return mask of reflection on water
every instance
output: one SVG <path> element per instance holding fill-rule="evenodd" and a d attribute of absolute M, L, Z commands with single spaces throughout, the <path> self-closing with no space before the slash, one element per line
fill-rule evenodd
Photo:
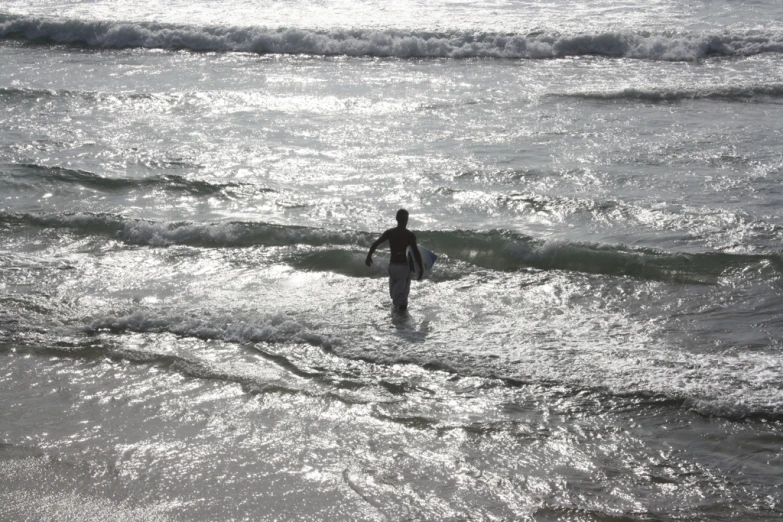
<path fill-rule="evenodd" d="M 259 9 L 257 2 L 139 0 L 124 7 L 114 1 L 9 0 L 1 7 L 31 14 L 23 20 L 0 16 L 0 265 L 0 519 L 279 520 L 779 520 L 783 399 L 782 198 L 783 60 L 778 0 L 696 2 L 640 0 L 464 2 L 285 1 Z M 366 249 L 403 206 L 420 241 L 440 255 L 433 277 L 413 285 L 409 310 L 397 313 L 389 304 L 386 261 L 365 267 Z M 486 54 L 563 57 L 559 59 L 489 59 Z M 343 50 L 377 56 L 339 56 Z M 380 29 L 352 31 L 351 23 Z"/>

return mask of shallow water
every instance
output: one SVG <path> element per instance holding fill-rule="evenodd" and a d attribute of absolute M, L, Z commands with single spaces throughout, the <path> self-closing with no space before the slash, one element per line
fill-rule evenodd
<path fill-rule="evenodd" d="M 0 395 L 0 519 L 206 520 L 210 519 L 469 520 L 777 520 L 781 515 L 783 381 L 781 377 L 783 193 L 783 12 L 776 2 L 636 2 L 328 3 L 288 2 L 260 6 L 191 1 L 158 3 L 7 2 L 0 12 Z M 408 314 L 393 312 L 386 291 L 386 250 L 379 250 L 372 269 L 363 264 L 368 247 L 403 206 L 421 243 L 440 255 L 431 279 L 414 284 Z"/>

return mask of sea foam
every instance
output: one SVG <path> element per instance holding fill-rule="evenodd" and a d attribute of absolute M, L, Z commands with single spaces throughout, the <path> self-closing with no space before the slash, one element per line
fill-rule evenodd
<path fill-rule="evenodd" d="M 330 349 L 335 343 L 339 344 L 339 340 L 314 331 L 295 318 L 292 318 L 281 312 L 261 318 L 248 313 L 243 317 L 239 314 L 218 317 L 208 313 L 163 313 L 153 310 L 137 310 L 128 314 L 95 318 L 87 329 L 94 332 L 104 330 L 119 332 L 126 331 L 159 333 L 164 332 L 205 339 L 244 343 L 270 342 L 275 343 L 306 343 Z"/>

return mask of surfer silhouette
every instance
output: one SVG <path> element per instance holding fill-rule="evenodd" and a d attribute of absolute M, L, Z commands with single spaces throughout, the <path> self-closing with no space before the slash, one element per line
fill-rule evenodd
<path fill-rule="evenodd" d="M 419 267 L 419 281 L 424 273 L 423 262 L 417 244 L 415 234 L 406 228 L 409 214 L 406 210 L 401 209 L 396 213 L 397 227 L 386 230 L 371 246 L 365 262 L 368 267 L 373 266 L 372 253 L 384 242 L 389 241 L 391 253 L 388 270 L 389 276 L 389 290 L 393 303 L 397 309 L 403 311 L 407 309 L 411 280 L 411 270 L 407 260 L 407 247 L 411 246 L 415 260 Z"/>

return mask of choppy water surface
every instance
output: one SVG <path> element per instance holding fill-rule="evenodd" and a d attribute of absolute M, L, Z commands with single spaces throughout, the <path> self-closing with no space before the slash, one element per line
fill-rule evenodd
<path fill-rule="evenodd" d="M 783 12 L 778 2 L 540 2 L 424 3 L 284 2 L 266 5 L 205 2 L 10 2 L 0 14 L 0 518 L 95 520 L 525 520 L 778 520 L 783 472 L 783 283 Z M 414 285 L 408 314 L 394 313 L 386 293 L 384 250 L 371 270 L 362 263 L 369 246 L 403 206 L 420 241 L 441 256 L 432 279 Z"/>

